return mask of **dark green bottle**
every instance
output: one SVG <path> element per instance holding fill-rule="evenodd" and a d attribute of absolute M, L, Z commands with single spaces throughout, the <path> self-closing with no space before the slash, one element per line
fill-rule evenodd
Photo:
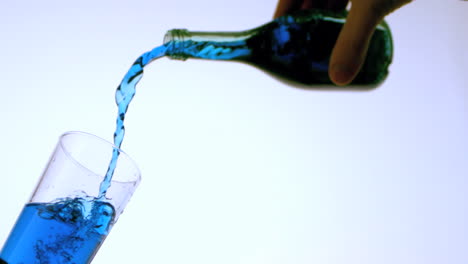
<path fill-rule="evenodd" d="M 196 58 L 218 60 L 227 60 L 244 62 L 257 67 L 269 73 L 288 84 L 303 86 L 328 86 L 333 85 L 328 74 L 330 56 L 339 33 L 345 21 L 347 12 L 334 12 L 326 10 L 306 10 L 278 18 L 269 23 L 251 30 L 239 32 L 193 32 L 182 29 L 174 29 L 167 32 L 164 41 L 167 48 L 166 55 L 176 59 Z M 393 49 L 390 29 L 386 23 L 382 22 L 378 26 L 373 35 L 369 45 L 367 56 L 361 70 L 350 85 L 375 87 L 383 81 L 388 74 L 388 68 L 391 62 Z"/>

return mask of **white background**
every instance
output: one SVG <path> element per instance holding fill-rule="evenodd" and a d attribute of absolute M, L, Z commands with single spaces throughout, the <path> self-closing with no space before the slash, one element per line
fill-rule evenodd
<path fill-rule="evenodd" d="M 395 54 L 389 77 L 381 87 L 369 92 L 306 91 L 288 87 L 250 66 L 236 63 L 191 60 L 184 62 L 161 59 L 148 66 L 126 118 L 127 134 L 122 148 L 138 162 L 144 180 L 96 257 L 94 263 L 162 263 L 167 264 L 252 263 L 387 264 L 468 263 L 468 52 L 468 2 L 425 0 L 410 4 L 387 18 L 394 35 Z M 4 241 L 23 205 L 28 199 L 61 133 L 71 130 L 86 131 L 111 140 L 115 122 L 114 90 L 132 62 L 142 53 L 160 44 L 167 29 L 175 28 L 212 31 L 249 29 L 270 21 L 276 0 L 199 1 L 177 0 L 163 2 L 155 0 L 110 1 L 22 1 L 2 0 L 0 4 L 0 90 L 1 102 L 0 159 L 2 170 L 0 190 L 0 246 Z"/>

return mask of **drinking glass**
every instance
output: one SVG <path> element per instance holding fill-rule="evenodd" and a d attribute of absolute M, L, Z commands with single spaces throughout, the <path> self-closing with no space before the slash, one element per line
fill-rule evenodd
<path fill-rule="evenodd" d="M 0 253 L 0 264 L 40 263 L 55 264 L 72 264 L 90 263 L 112 227 L 118 219 L 139 183 L 141 179 L 139 170 L 130 157 L 112 144 L 94 135 L 82 132 L 67 132 L 60 137 L 55 149 L 31 197 L 24 207 Z M 100 186 L 105 176 L 114 152 L 118 153 L 118 159 L 111 183 L 105 195 L 100 195 Z"/>

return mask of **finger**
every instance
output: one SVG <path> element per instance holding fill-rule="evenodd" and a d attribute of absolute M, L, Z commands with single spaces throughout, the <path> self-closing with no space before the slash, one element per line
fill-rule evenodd
<path fill-rule="evenodd" d="M 274 14 L 274 18 L 276 18 L 280 16 L 282 16 L 293 11 L 298 10 L 301 6 L 302 0 L 279 0 L 279 1 Z"/>
<path fill-rule="evenodd" d="M 375 4 L 369 4 L 369 2 L 359 2 L 355 5 L 353 4 L 348 15 L 347 20 L 340 33 L 332 53 L 330 61 L 330 67 L 329 74 L 332 81 L 338 85 L 347 85 L 353 80 L 359 71 L 365 59 L 370 39 L 376 27 L 386 15 L 405 4 L 411 2 L 411 0 L 386 0 L 381 2 L 372 2 Z"/>
<path fill-rule="evenodd" d="M 340 33 L 332 53 L 330 61 L 330 69 L 329 74 L 332 81 L 338 85 L 345 85 L 350 83 L 355 77 L 359 71 L 364 61 L 370 39 L 377 25 L 381 20 L 383 16 L 374 12 L 365 6 L 352 6 L 350 11 L 347 17 L 347 21 L 344 25 Z"/>

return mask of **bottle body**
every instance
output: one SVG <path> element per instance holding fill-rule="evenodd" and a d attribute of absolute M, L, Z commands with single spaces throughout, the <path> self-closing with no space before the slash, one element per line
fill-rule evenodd
<path fill-rule="evenodd" d="M 319 85 L 332 85 L 328 72 L 330 56 L 340 31 L 346 20 L 346 12 L 334 12 L 323 10 L 307 10 L 278 18 L 267 24 L 251 30 L 231 33 L 227 32 L 218 33 L 194 32 L 177 30 L 169 31 L 165 38 L 165 44 L 169 46 L 167 56 L 180 59 L 193 58 L 240 61 L 254 66 L 288 83 L 308 86 Z M 386 78 L 391 61 L 393 51 L 391 34 L 386 22 L 381 22 L 375 31 L 369 44 L 367 56 L 361 69 L 351 85 L 366 86 L 376 86 Z"/>

